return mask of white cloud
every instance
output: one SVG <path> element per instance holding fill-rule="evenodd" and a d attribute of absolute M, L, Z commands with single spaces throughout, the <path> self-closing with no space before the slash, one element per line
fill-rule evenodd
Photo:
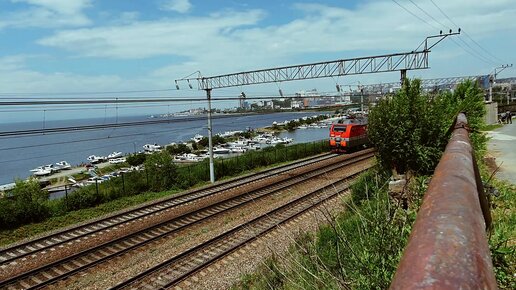
<path fill-rule="evenodd" d="M 0 93 L 11 92 L 21 93 L 32 92 L 41 92 L 45 93 L 54 92 L 103 91 L 124 90 L 159 87 L 159 83 L 149 81 L 145 79 L 135 80 L 131 80 L 125 79 L 114 74 L 104 74 L 100 71 L 98 75 L 92 76 L 58 71 L 51 73 L 44 73 L 33 70 L 28 67 L 31 59 L 45 57 L 47 57 L 42 55 L 16 55 L 7 57 L 0 57 Z"/>
<path fill-rule="evenodd" d="M 163 2 L 160 7 L 162 10 L 173 11 L 181 13 L 185 13 L 189 11 L 192 7 L 192 5 L 189 0 L 168 0 L 164 2 Z"/>
<path fill-rule="evenodd" d="M 142 58 L 167 55 L 193 56 L 199 53 L 213 50 L 214 45 L 218 46 L 232 43 L 231 31 L 239 27 L 256 24 L 265 14 L 259 10 L 252 10 L 245 12 L 236 12 L 223 15 L 214 15 L 204 18 L 193 17 L 179 21 L 173 20 L 145 21 L 132 23 L 134 24 L 85 29 L 67 30 L 61 31 L 52 36 L 39 40 L 38 44 L 61 48 L 87 56 L 118 58 Z"/>
<path fill-rule="evenodd" d="M 169 55 L 185 57 L 186 62 L 182 64 L 171 64 L 175 68 L 183 67 L 185 72 L 199 70 L 214 73 L 290 64 L 308 54 L 312 55 L 339 54 L 342 58 L 413 50 L 426 36 L 439 32 L 436 28 L 429 27 L 391 2 L 391 1 L 367 1 L 351 9 L 336 7 L 320 4 L 298 4 L 294 6 L 303 16 L 290 21 L 274 25 L 259 26 L 266 15 L 262 10 L 232 11 L 221 11 L 202 17 L 183 17 L 179 20 L 163 19 L 148 21 L 136 21 L 129 25 L 115 25 L 85 29 L 74 29 L 58 31 L 55 35 L 38 40 L 41 45 L 64 49 L 79 56 L 116 58 L 121 59 L 144 58 Z M 516 29 L 516 22 L 512 21 L 512 15 L 516 15 L 516 7 L 509 5 L 512 0 L 476 1 L 463 0 L 445 2 L 436 0 L 444 11 L 479 41 L 497 33 L 501 27 L 513 33 Z M 440 22 L 452 25 L 430 2 L 418 5 L 433 15 Z M 426 17 L 407 1 L 401 1 L 402 4 L 422 17 Z M 433 50 L 437 50 L 451 41 L 446 40 Z M 508 44 L 504 43 L 496 49 L 508 48 Z M 472 59 L 466 53 L 462 52 L 463 58 Z M 197 67 L 188 66 L 191 62 L 198 63 Z M 441 28 L 439 24 L 433 22 L 434 27 Z M 461 49 L 451 46 L 454 52 Z M 485 47 L 492 47 L 489 41 Z"/>
<path fill-rule="evenodd" d="M 29 5 L 26 9 L 14 12 L 8 12 L 0 13 L 0 29 L 9 27 L 18 28 L 30 27 L 55 28 L 66 26 L 83 26 L 91 24 L 91 20 L 84 14 L 83 10 L 91 6 L 93 0 L 10 0 L 14 3 Z"/>
<path fill-rule="evenodd" d="M 84 77 L 92 83 L 99 81 L 99 88 L 117 88 L 123 84 L 144 87 L 143 84 L 172 85 L 172 79 L 181 77 L 199 69 L 205 75 L 209 75 L 292 64 L 412 50 L 427 36 L 439 32 L 435 28 L 429 27 L 391 2 L 383 0 L 365 2 L 351 9 L 342 8 L 319 4 L 298 4 L 293 7 L 301 13 L 301 17 L 273 25 L 260 25 L 267 15 L 263 10 L 221 11 L 205 16 L 185 16 L 180 19 L 163 19 L 139 21 L 128 16 L 123 25 L 110 23 L 99 27 L 58 30 L 53 35 L 37 40 L 40 45 L 69 51 L 76 57 L 85 57 L 123 59 L 141 59 L 164 56 L 162 67 L 136 80 L 125 81 L 114 76 L 107 76 L 108 83 L 101 78 Z M 516 7 L 510 5 L 513 0 L 474 1 L 466 0 L 450 1 L 434 0 L 458 24 L 487 49 L 509 63 L 515 61 L 511 53 L 515 43 L 516 23 L 511 15 L 516 15 Z M 430 56 L 431 70 L 410 72 L 409 76 L 440 77 L 488 73 L 493 66 L 482 62 L 466 53 L 448 38 L 434 48 Z M 83 76 L 69 74 L 61 75 L 44 75 L 26 70 L 18 70 L 16 75 L 22 78 L 27 77 L 34 84 L 42 85 L 51 84 L 59 91 L 59 81 L 63 81 L 62 86 L 73 83 L 82 88 L 78 82 Z M 360 75 L 361 82 L 395 81 L 400 77 L 395 74 Z M 418 4 L 445 25 L 452 25 L 429 1 Z M 409 2 L 400 0 L 403 5 L 422 17 L 426 17 Z M 299 81 L 281 85 L 288 88 L 300 85 Z M 466 37 L 460 36 L 465 41 L 475 47 Z M 327 83 L 335 82 L 340 80 L 320 80 Z M 439 29 L 440 24 L 428 19 Z M 346 81 L 355 77 L 345 77 Z M 6 81 L 2 85 L 10 86 Z"/>

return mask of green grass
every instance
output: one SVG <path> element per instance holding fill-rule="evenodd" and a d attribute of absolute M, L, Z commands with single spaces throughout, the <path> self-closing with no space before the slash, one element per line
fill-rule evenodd
<path fill-rule="evenodd" d="M 303 233 L 297 237 L 287 253 L 281 257 L 276 254 L 262 262 L 254 272 L 243 275 L 238 283 L 234 284 L 232 289 L 385 289 L 389 286 L 404 248 L 423 195 L 427 188 L 427 177 L 416 177 L 410 184 L 408 210 L 401 210 L 392 199 L 387 200 L 381 186 L 373 183 L 374 173 L 370 172 L 362 175 L 352 188 L 356 191 L 349 200 L 347 211 L 342 213 L 336 220 L 328 221 L 329 225 L 323 226 L 315 233 Z M 491 196 L 493 229 L 489 236 L 489 244 L 496 278 L 499 289 L 516 289 L 516 185 L 492 179 L 492 183 L 499 192 L 499 196 Z M 489 175 L 485 164 L 480 164 L 483 180 L 487 180 Z M 363 194 L 362 191 L 372 189 L 374 193 Z M 376 199 L 369 198 L 376 193 Z"/>
<path fill-rule="evenodd" d="M 57 229 L 85 221 L 89 219 L 96 218 L 113 212 L 119 210 L 170 195 L 177 193 L 179 191 L 164 191 L 162 192 L 148 192 L 133 196 L 125 197 L 91 208 L 79 210 L 67 213 L 61 216 L 52 217 L 40 223 L 26 225 L 13 230 L 4 230 L 0 232 L 0 246 L 4 246 L 11 243 L 49 231 Z"/>
<path fill-rule="evenodd" d="M 495 123 L 497 124 L 494 124 L 484 125 L 482 128 L 483 131 L 490 131 L 503 127 L 503 125 L 501 124 Z"/>
<path fill-rule="evenodd" d="M 344 211 L 335 219 L 328 219 L 326 225 L 322 225 L 316 233 L 302 233 L 295 238 L 287 253 L 283 254 L 276 254 L 262 262 L 255 272 L 243 275 L 238 283 L 232 286 L 232 289 L 384 289 L 388 288 L 409 235 L 418 205 L 417 201 L 409 205 L 409 210 L 403 210 L 401 203 L 391 199 L 386 192 L 385 183 L 386 177 L 381 174 L 374 178 L 374 173 L 368 172 L 360 177 L 359 184 L 351 192 L 359 198 L 347 198 L 345 202 L 348 210 Z M 420 180 L 416 180 L 410 191 L 417 191 L 416 196 L 420 196 L 420 192 L 425 190 L 426 186 L 419 186 Z M 368 190 L 368 195 L 353 191 Z"/>
<path fill-rule="evenodd" d="M 489 244 L 498 285 L 500 289 L 516 289 L 516 198 L 516 185 L 509 184 L 505 182 L 494 180 L 493 184 L 499 192 L 499 196 L 492 196 L 491 201 L 493 208 L 491 213 L 493 220 L 493 229 L 489 239 Z"/>
<path fill-rule="evenodd" d="M 146 192 L 135 195 L 122 197 L 99 205 L 94 207 L 82 209 L 66 213 L 60 212 L 44 221 L 37 223 L 25 225 L 15 229 L 7 229 L 0 231 L 0 246 L 2 246 L 41 234 L 48 231 L 54 230 L 108 214 L 112 212 L 170 195 L 184 191 L 177 188 L 177 190 L 170 190 L 159 192 Z M 242 171 L 237 174 L 231 175 L 224 175 L 219 178 L 218 181 L 227 180 L 239 176 L 260 171 L 269 168 L 289 163 L 292 161 L 279 161 L 278 163 L 258 167 Z M 205 181 L 199 181 L 191 188 L 200 187 L 209 183 Z M 48 202 L 51 209 L 61 200 L 53 200 Z M 256 156 L 264 154 L 262 153 L 256 153 Z"/>

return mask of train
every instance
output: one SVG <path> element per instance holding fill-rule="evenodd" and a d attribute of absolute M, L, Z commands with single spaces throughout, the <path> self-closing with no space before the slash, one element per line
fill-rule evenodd
<path fill-rule="evenodd" d="M 339 153 L 344 153 L 348 152 L 365 147 L 369 145 L 369 140 L 367 134 L 367 118 L 343 118 L 332 124 L 330 128 L 330 134 L 329 145 L 332 152 Z"/>

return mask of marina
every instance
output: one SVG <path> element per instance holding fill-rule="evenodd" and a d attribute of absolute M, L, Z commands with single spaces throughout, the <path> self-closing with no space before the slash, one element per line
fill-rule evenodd
<path fill-rule="evenodd" d="M 123 128 L 57 135 L 46 135 L 24 138 L 27 145 L 34 146 L 30 153 L 26 153 L 19 144 L 17 139 L 8 140 L 3 144 L 3 148 L 15 148 L 8 150 L 0 150 L 1 162 L 10 166 L 0 167 L 0 184 L 7 184 L 13 182 L 15 178 L 26 178 L 31 175 L 48 178 L 53 176 L 71 175 L 73 171 L 64 173 L 58 171 L 69 170 L 73 167 L 84 169 L 86 164 L 102 165 L 117 164 L 125 161 L 124 156 L 139 151 L 155 152 L 163 149 L 164 145 L 192 140 L 200 140 L 206 135 L 205 120 L 183 118 L 172 124 L 160 124 L 152 127 Z M 328 133 L 326 128 L 313 128 L 305 133 L 298 131 L 282 132 L 275 136 L 268 134 L 257 135 L 252 142 L 241 140 L 230 143 L 214 152 L 217 156 L 222 156 L 243 153 L 250 150 L 258 150 L 265 146 L 318 140 L 326 138 Z M 214 133 L 223 137 L 245 132 L 241 129 L 253 126 L 260 127 L 269 127 L 277 120 L 292 120 L 309 117 L 319 114 L 311 112 L 289 112 L 260 115 L 243 115 L 214 119 Z M 197 162 L 208 157 L 207 153 L 190 156 L 177 157 L 178 162 Z M 31 123 L 0 124 L 0 131 L 4 127 L 27 128 L 37 126 Z M 65 121 L 80 124 L 98 121 L 92 118 L 91 120 L 81 120 Z M 128 117 L 128 121 L 146 118 L 147 117 Z M 60 121 L 54 121 L 51 125 L 59 127 Z M 13 156 L 23 156 L 27 158 L 13 158 Z M 55 163 L 55 159 L 63 159 Z M 81 141 L 86 139 L 91 139 L 91 141 Z M 28 170 L 32 167 L 34 171 Z M 73 144 L 73 149 L 69 144 Z"/>

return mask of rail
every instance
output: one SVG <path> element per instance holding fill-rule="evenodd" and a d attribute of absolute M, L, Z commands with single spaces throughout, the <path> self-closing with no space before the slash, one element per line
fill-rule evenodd
<path fill-rule="evenodd" d="M 391 285 L 389 289 L 497 289 L 495 278 L 486 235 L 486 229 L 490 229 L 491 223 L 488 201 L 484 192 L 473 151 L 470 143 L 467 119 L 465 115 L 461 113 L 457 117 L 451 138 L 433 176 L 418 214 L 407 245 Z"/>

